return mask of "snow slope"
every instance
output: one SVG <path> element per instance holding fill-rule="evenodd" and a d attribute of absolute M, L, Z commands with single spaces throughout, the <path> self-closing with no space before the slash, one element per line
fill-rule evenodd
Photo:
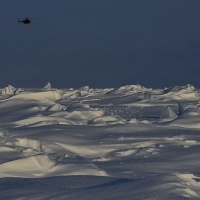
<path fill-rule="evenodd" d="M 175 200 L 194 199 L 200 199 L 200 177 L 199 164 L 200 136 L 200 111 L 199 106 L 200 90 L 190 85 L 161 89 L 146 88 L 139 85 L 131 85 L 118 88 L 92 89 L 87 86 L 77 89 L 53 89 L 48 82 L 43 89 L 21 89 L 10 86 L 0 89 L 0 199 L 106 199 L 164 200 L 169 199 Z"/>

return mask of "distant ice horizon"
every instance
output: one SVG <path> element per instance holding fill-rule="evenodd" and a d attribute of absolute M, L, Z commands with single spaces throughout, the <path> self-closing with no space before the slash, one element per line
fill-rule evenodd
<path fill-rule="evenodd" d="M 196 88 L 200 88 L 200 86 L 198 87 L 193 84 L 188 83 L 186 84 L 170 85 L 166 86 L 168 85 L 162 87 L 162 86 L 153 87 L 137 83 L 127 84 L 118 85 L 112 86 L 114 85 L 108 86 L 93 86 L 88 84 L 84 85 L 77 86 L 65 85 L 65 84 L 57 86 L 58 85 L 51 82 L 47 81 L 49 82 L 44 82 L 41 84 L 40 85 L 36 84 L 30 84 L 32 85 L 31 87 L 21 84 L 8 84 L 0 85 L 0 89 L 6 88 L 6 87 L 10 86 L 16 88 L 33 89 L 41 89 L 45 87 L 46 85 L 50 84 L 50 87 L 53 89 L 79 89 L 84 87 L 88 87 L 94 89 L 102 89 L 111 88 L 115 89 L 127 86 L 139 86 L 150 89 L 163 89 L 168 88 L 179 87 L 192 86 Z"/>

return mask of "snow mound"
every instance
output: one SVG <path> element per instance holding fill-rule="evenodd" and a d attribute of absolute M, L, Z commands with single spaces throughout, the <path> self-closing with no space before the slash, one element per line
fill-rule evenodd
<path fill-rule="evenodd" d="M 199 177 L 198 177 L 193 174 L 176 174 L 177 177 L 182 180 L 181 184 L 183 189 L 181 189 L 183 196 L 187 198 L 194 199 L 200 199 L 200 183 L 199 183 L 194 179 L 199 179 Z"/>
<path fill-rule="evenodd" d="M 126 85 L 128 86 L 123 86 L 113 91 L 112 92 L 112 93 L 117 94 L 121 94 L 125 93 L 126 94 L 130 94 L 130 93 L 132 94 L 140 92 L 144 92 L 152 90 L 153 89 L 148 89 L 140 85 Z"/>
<path fill-rule="evenodd" d="M 85 86 L 81 88 L 80 91 L 90 92 L 90 90 L 89 86 Z M 92 90 L 91 89 L 91 91 L 92 91 Z"/>
<path fill-rule="evenodd" d="M 188 109 L 184 111 L 184 113 L 180 115 L 177 119 L 170 123 L 173 126 L 177 126 L 187 128 L 200 128 L 200 110 L 198 110 L 190 108 L 190 110 L 188 107 Z"/>
<path fill-rule="evenodd" d="M 37 156 L 32 156 L 25 158 L 20 159 L 4 163 L 0 165 L 0 177 L 22 177 L 27 178 L 42 177 L 47 175 L 49 171 L 49 170 L 53 169 L 56 165 L 56 163 L 46 155 L 35 155 Z"/>
<path fill-rule="evenodd" d="M 160 122 L 164 122 L 171 121 L 178 118 L 178 116 L 175 112 L 171 107 L 167 106 L 162 113 L 159 120 L 157 121 Z"/>
<path fill-rule="evenodd" d="M 66 110 L 65 106 L 61 105 L 58 103 L 55 104 L 48 109 L 48 111 L 55 111 L 53 112 L 58 111 L 62 111 Z"/>
<path fill-rule="evenodd" d="M 75 124 L 86 125 L 92 121 L 96 118 L 100 117 L 104 115 L 104 111 L 100 110 L 89 110 L 87 111 L 73 111 L 68 114 L 69 115 L 64 118 L 71 120 L 75 122 Z"/>
<path fill-rule="evenodd" d="M 16 140 L 15 145 L 18 146 L 23 147 L 30 148 L 39 152 L 42 152 L 42 146 L 40 142 L 36 140 L 32 140 L 25 138 L 17 138 L 17 142 Z"/>
<path fill-rule="evenodd" d="M 169 89 L 165 89 L 165 94 L 160 98 L 165 98 L 167 100 L 185 100 L 183 101 L 190 100 L 195 100 L 199 99 L 200 95 L 199 91 L 194 87 L 188 84 L 189 85 L 183 86 L 177 86 Z"/>
<path fill-rule="evenodd" d="M 197 105 L 193 103 L 194 104 L 191 104 L 179 102 L 178 105 L 178 110 L 179 114 L 177 118 L 172 122 L 170 124 L 174 126 L 184 127 L 191 128 L 200 128 L 200 119 L 199 121 L 200 115 L 200 110 L 199 110 Z"/>
<path fill-rule="evenodd" d="M 44 87 L 43 89 L 46 90 L 51 90 L 51 83 L 48 82 Z"/>
<path fill-rule="evenodd" d="M 195 87 L 189 84 L 188 85 L 182 86 L 176 86 L 171 88 L 170 91 L 171 92 L 178 92 L 180 94 L 190 93 L 195 91 L 197 89 Z"/>
<path fill-rule="evenodd" d="M 87 104 L 79 103 L 73 103 L 75 104 L 71 104 L 71 105 L 67 107 L 67 111 L 83 110 L 87 110 L 91 107 Z"/>
<path fill-rule="evenodd" d="M 36 92 L 29 92 L 29 91 L 21 93 L 10 98 L 10 99 L 19 98 L 33 99 L 36 100 L 44 100 L 48 98 L 48 99 L 52 99 L 54 101 L 61 99 L 62 95 L 62 92 L 57 90 L 53 91 L 44 91 L 40 92 L 42 91 Z"/>
<path fill-rule="evenodd" d="M 81 97 L 81 93 L 80 92 L 77 92 L 73 93 L 73 94 L 69 96 L 67 95 L 69 97 L 66 97 L 70 100 L 74 100 L 78 98 L 79 97 Z M 66 95 L 65 94 L 65 96 L 66 96 Z"/>
<path fill-rule="evenodd" d="M 2 89 L 1 92 L 2 95 L 11 95 L 18 94 L 23 90 L 20 88 L 14 88 L 13 86 L 9 85 L 8 86 Z"/>
<path fill-rule="evenodd" d="M 42 177 L 70 175 L 84 175 L 103 176 L 107 176 L 106 172 L 99 169 L 96 165 L 92 164 L 60 164 L 58 163 L 47 155 L 36 155 L 34 156 L 26 157 L 24 158 L 0 164 L 0 178 L 7 177 L 11 177 L 32 178 L 37 178 Z"/>
<path fill-rule="evenodd" d="M 187 111 L 186 110 L 191 108 L 192 109 L 198 109 L 198 106 L 194 104 L 185 104 L 181 102 L 178 103 L 179 115 L 181 115 L 185 112 L 183 111 Z"/>
<path fill-rule="evenodd" d="M 93 120 L 92 125 L 97 125 L 102 126 L 109 125 L 120 124 L 124 124 L 124 121 L 120 120 L 116 117 L 112 116 L 101 116 L 103 117 L 99 117 Z"/>

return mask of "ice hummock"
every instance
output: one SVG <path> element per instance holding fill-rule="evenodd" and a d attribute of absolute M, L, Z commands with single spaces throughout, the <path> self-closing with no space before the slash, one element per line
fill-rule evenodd
<path fill-rule="evenodd" d="M 10 85 L 8 85 L 8 86 L 0 90 L 0 94 L 3 95 L 12 95 L 17 94 L 23 91 L 21 88 L 16 88 Z"/>
<path fill-rule="evenodd" d="M 44 90 L 51 90 L 51 83 L 50 82 L 46 82 L 48 83 L 44 86 Z"/>

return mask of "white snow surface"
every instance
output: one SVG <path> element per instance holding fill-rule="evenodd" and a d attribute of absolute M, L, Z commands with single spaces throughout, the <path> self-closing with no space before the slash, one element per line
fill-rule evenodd
<path fill-rule="evenodd" d="M 80 199 L 86 200 L 93 199 L 114 200 L 118 199 L 145 200 L 177 200 L 200 199 L 200 110 L 199 106 L 200 98 L 200 90 L 190 85 L 161 89 L 146 88 L 139 85 L 130 85 L 117 88 L 94 89 L 87 86 L 77 89 L 52 89 L 48 82 L 45 87 L 40 89 L 21 89 L 10 86 L 0 89 L 0 199 L 12 199 L 21 200 L 28 199 L 41 200 L 45 199 L 72 200 Z"/>

